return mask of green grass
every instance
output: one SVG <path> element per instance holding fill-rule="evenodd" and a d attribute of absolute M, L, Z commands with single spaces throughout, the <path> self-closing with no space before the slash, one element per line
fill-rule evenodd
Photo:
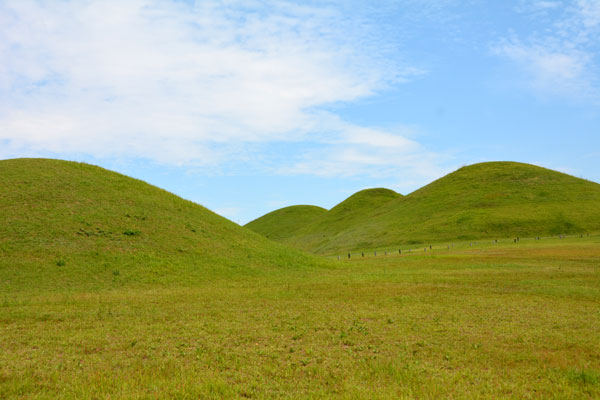
<path fill-rule="evenodd" d="M 342 215 L 337 210 L 349 199 L 295 231 L 293 235 L 282 239 L 281 242 L 318 254 L 332 254 L 390 246 L 466 240 L 505 238 L 516 236 L 528 237 L 600 231 L 600 185 L 595 183 L 536 166 L 511 162 L 492 162 L 472 165 L 458 170 L 406 196 L 399 196 L 377 204 L 366 204 L 354 208 L 352 215 Z M 269 226 L 277 226 L 277 221 L 271 221 Z"/>
<path fill-rule="evenodd" d="M 0 164 L 0 398 L 34 399 L 139 398 L 433 398 L 521 398 L 590 399 L 600 397 L 600 238 L 596 236 L 494 243 L 480 241 L 473 247 L 462 241 L 449 251 L 437 245 L 426 252 L 337 259 L 318 258 L 275 244 L 198 206 L 142 182 L 89 165 L 47 160 L 8 160 Z"/>
<path fill-rule="evenodd" d="M 293 236 L 296 231 L 307 223 L 327 212 L 327 210 L 321 207 L 306 205 L 298 205 L 279 209 L 265 215 L 245 225 L 249 229 L 265 236 L 273 240 L 279 241 L 286 238 Z"/>
<path fill-rule="evenodd" d="M 34 289 L 7 290 L 11 284 L 3 281 L 0 299 L 0 398 L 431 398 L 523 398 L 588 399 L 600 397 L 600 311 L 600 246 L 598 237 L 522 245 L 458 250 L 448 254 L 425 254 L 336 261 L 313 271 L 290 269 L 271 277 L 264 275 L 241 279 L 187 282 L 184 278 L 167 286 L 126 286 L 96 290 Z"/>

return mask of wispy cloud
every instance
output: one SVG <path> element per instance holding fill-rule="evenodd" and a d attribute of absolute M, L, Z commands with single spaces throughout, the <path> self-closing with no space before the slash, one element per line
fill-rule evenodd
<path fill-rule="evenodd" d="M 594 62 L 591 56 L 587 52 L 571 48 L 566 48 L 546 43 L 526 44 L 516 39 L 512 39 L 495 48 L 496 53 L 505 57 L 518 64 L 526 72 L 527 86 L 537 92 L 545 95 L 550 94 L 563 96 L 588 98 L 593 97 L 597 94 L 596 78 L 593 73 Z"/>
<path fill-rule="evenodd" d="M 563 2 L 556 0 L 521 0 L 516 7 L 517 12 L 545 12 L 549 10 L 555 9 L 563 6 Z"/>
<path fill-rule="evenodd" d="M 600 101 L 600 61 L 598 57 L 600 30 L 600 0 L 580 0 L 575 2 L 547 1 L 526 2 L 516 9 L 520 12 L 529 14 L 543 24 L 543 29 L 533 30 L 527 34 L 518 34 L 514 32 L 493 46 L 494 53 L 515 63 L 526 73 L 526 83 L 529 88 L 543 95 L 555 95 L 578 99 Z M 539 15 L 549 10 L 553 12 L 552 17 Z"/>
<path fill-rule="evenodd" d="M 290 141 L 307 141 L 345 148 L 344 164 L 377 165 L 382 160 L 378 155 L 359 158 L 349 150 L 361 144 L 376 149 L 382 142 L 406 154 L 409 147 L 414 154 L 419 146 L 399 134 L 375 130 L 338 121 L 328 130 L 321 126 L 324 114 L 319 107 L 334 103 L 353 101 L 408 79 L 423 72 L 369 41 L 368 24 L 360 24 L 338 11 L 332 2 L 327 6 L 300 5 L 278 1 L 262 3 L 208 1 L 193 3 L 146 0 L 64 2 L 23 0 L 18 2 L 0 2 L 0 111 L 0 157 L 51 153 L 61 155 L 86 154 L 99 158 L 140 157 L 162 163 L 213 166 L 250 157 L 247 152 L 248 145 Z"/>
<path fill-rule="evenodd" d="M 448 161 L 442 155 L 429 151 L 416 141 L 408 138 L 420 135 L 416 129 L 409 127 L 401 127 L 391 131 L 379 130 L 375 128 L 367 128 L 349 124 L 332 115 L 321 115 L 320 125 L 332 134 L 332 138 L 316 148 L 310 148 L 298 155 L 296 159 L 284 164 L 277 171 L 284 174 L 310 174 L 324 177 L 341 176 L 347 177 L 360 175 L 395 181 L 410 182 L 415 181 L 422 183 L 439 176 L 448 171 L 440 165 Z"/>

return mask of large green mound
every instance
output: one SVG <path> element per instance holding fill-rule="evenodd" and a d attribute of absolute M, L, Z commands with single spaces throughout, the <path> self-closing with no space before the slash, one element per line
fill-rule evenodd
<path fill-rule="evenodd" d="M 244 226 L 271 239 L 278 241 L 291 237 L 299 229 L 328 211 L 318 206 L 304 205 L 297 205 L 278 209 L 248 223 Z"/>
<path fill-rule="evenodd" d="M 299 231 L 292 237 L 287 238 L 282 242 L 317 253 L 328 254 L 345 251 L 408 244 L 516 236 L 535 236 L 600 231 L 600 185 L 562 173 L 532 165 L 513 162 L 487 162 L 464 167 L 406 196 L 396 198 L 374 207 L 364 207 L 361 217 L 333 218 L 329 214 L 350 200 L 353 196 Z"/>
<path fill-rule="evenodd" d="M 274 273 L 283 268 L 299 268 L 314 263 L 314 259 L 295 250 L 281 246 L 198 205 L 138 180 L 88 164 L 44 159 L 13 159 L 0 161 L 0 276 L 13 287 L 23 286 L 89 288 L 128 284 L 188 282 L 226 277 Z"/>

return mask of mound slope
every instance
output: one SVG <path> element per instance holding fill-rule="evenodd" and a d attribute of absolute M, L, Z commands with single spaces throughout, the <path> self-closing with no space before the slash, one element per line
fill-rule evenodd
<path fill-rule="evenodd" d="M 559 172 L 528 164 L 512 162 L 489 162 L 464 167 L 406 196 L 398 197 L 375 207 L 365 207 L 360 218 L 343 218 L 335 221 L 327 215 L 351 198 L 343 202 L 314 222 L 283 241 L 302 249 L 325 254 L 344 251 L 413 243 L 517 236 L 529 236 L 600 231 L 600 185 Z"/>
<path fill-rule="evenodd" d="M 265 272 L 274 273 L 281 268 L 294 268 L 312 264 L 314 259 L 295 250 L 284 247 L 233 223 L 201 206 L 138 180 L 88 164 L 46 159 L 13 159 L 0 162 L 0 277 L 12 282 L 11 288 L 23 285 L 45 287 L 56 285 L 67 287 L 109 286 L 130 283 L 175 282 L 182 283 L 225 276 L 251 275 Z"/>
<path fill-rule="evenodd" d="M 294 235 L 296 231 L 327 212 L 327 210 L 318 206 L 304 205 L 297 205 L 279 209 L 271 212 L 244 225 L 253 231 L 272 239 L 278 241 L 288 238 Z"/>

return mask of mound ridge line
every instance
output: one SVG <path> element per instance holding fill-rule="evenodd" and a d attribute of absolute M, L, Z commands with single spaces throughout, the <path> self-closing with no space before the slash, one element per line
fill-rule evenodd
<path fill-rule="evenodd" d="M 463 167 L 405 196 L 391 194 L 383 189 L 372 189 L 358 192 L 328 211 L 310 219 L 304 218 L 304 224 L 279 219 L 275 211 L 245 225 L 259 233 L 269 237 L 268 227 L 295 223 L 299 226 L 286 237 L 280 237 L 278 241 L 318 254 L 334 254 L 342 252 L 421 243 L 487 239 L 516 236 L 527 237 L 600 231 L 600 184 L 534 165 L 514 162 L 486 162 Z"/>

